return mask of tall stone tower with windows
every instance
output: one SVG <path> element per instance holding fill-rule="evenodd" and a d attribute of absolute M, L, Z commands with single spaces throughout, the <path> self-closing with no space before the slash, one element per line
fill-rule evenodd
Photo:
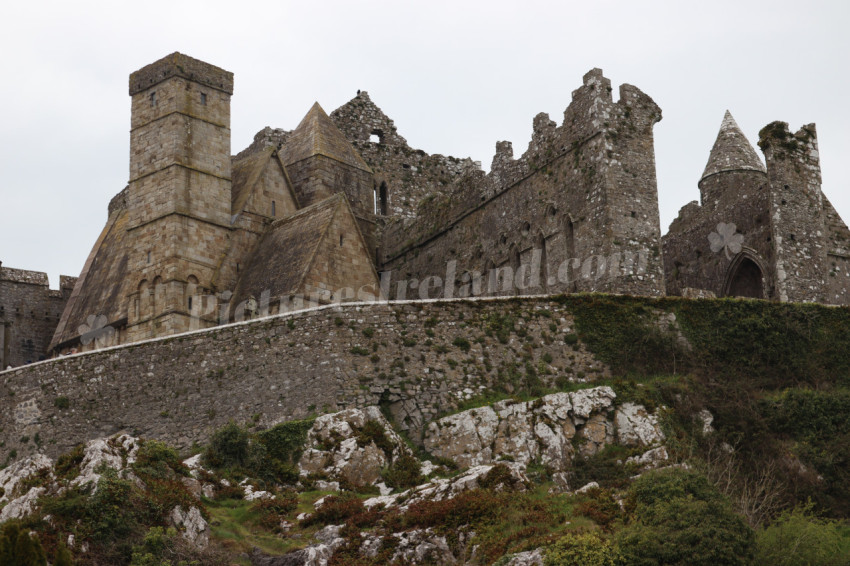
<path fill-rule="evenodd" d="M 127 312 L 127 333 L 129 342 L 190 329 L 193 311 L 197 313 L 201 306 L 192 304 L 192 297 L 210 289 L 230 232 L 231 203 L 230 100 L 233 90 L 233 74 L 214 66 L 179 53 L 174 53 L 133 73 L 128 81 L 132 102 L 129 186 L 127 192 L 127 234 L 132 250 L 127 258 L 127 272 L 137 276 L 136 290 L 130 294 Z"/>

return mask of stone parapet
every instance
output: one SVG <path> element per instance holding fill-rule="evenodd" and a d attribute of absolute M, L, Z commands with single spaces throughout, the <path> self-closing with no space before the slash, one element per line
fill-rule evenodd
<path fill-rule="evenodd" d="M 175 52 L 132 73 L 129 80 L 129 95 L 134 95 L 172 77 L 179 76 L 217 89 L 229 94 L 233 94 L 233 74 L 220 68 L 180 53 Z"/>

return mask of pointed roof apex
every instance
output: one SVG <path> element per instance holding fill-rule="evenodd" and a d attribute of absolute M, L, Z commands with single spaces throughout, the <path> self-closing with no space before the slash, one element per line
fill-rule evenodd
<path fill-rule="evenodd" d="M 701 182 L 707 177 L 724 171 L 747 170 L 766 172 L 765 167 L 752 146 L 749 142 L 728 110 L 726 110 L 717 138 L 711 151 L 708 162 L 700 181 Z"/>
<path fill-rule="evenodd" d="M 348 165 L 372 173 L 368 165 L 336 126 L 318 102 L 315 102 L 306 115 L 282 147 L 280 153 L 281 159 L 286 166 L 316 155 L 322 155 Z"/>

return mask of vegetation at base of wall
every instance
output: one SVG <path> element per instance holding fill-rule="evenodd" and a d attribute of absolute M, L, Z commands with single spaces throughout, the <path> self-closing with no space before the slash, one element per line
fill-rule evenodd
<path fill-rule="evenodd" d="M 739 299 L 695 300 L 668 298 L 655 299 L 600 295 L 570 295 L 556 299 L 574 314 L 578 336 L 588 349 L 611 367 L 617 399 L 632 398 L 648 407 L 667 405 L 668 447 L 676 458 L 698 458 L 711 476 L 730 476 L 723 466 L 734 468 L 735 479 L 725 489 L 743 512 L 749 504 L 744 500 L 753 485 L 771 486 L 776 509 L 792 506 L 811 498 L 818 511 L 834 517 L 850 517 L 850 395 L 850 310 L 813 304 L 785 304 Z M 710 439 L 703 436 L 694 415 L 705 408 L 713 415 L 716 432 Z M 776 510 L 764 513 L 745 512 L 757 524 Z M 734 450 L 732 457 L 720 457 L 722 444 Z"/>
<path fill-rule="evenodd" d="M 185 544 L 180 536 L 176 543 L 179 553 L 172 553 L 170 561 L 148 559 L 144 552 L 137 560 L 134 556 L 151 528 L 166 528 L 170 511 L 179 506 L 185 509 L 195 505 L 205 514 L 204 505 L 191 494 L 181 479 L 188 473 L 173 448 L 156 440 L 142 441 L 135 462 L 129 466 L 133 479 L 126 479 L 110 468 L 99 468 L 100 478 L 95 486 L 72 486 L 69 481 L 79 473 L 79 447 L 57 461 L 64 464 L 65 474 L 56 474 L 56 479 L 44 478 L 43 484 L 49 491 L 39 499 L 39 511 L 20 522 L 24 529 L 37 531 L 48 557 L 53 557 L 53 564 L 72 564 L 90 565 L 112 564 L 157 565 L 166 564 L 175 566 L 181 562 L 174 557 L 181 557 L 187 565 L 192 563 L 221 564 L 214 561 L 205 561 L 205 554 Z M 64 546 L 69 534 L 87 545 L 87 551 L 81 554 L 79 546 L 72 551 Z"/>
<path fill-rule="evenodd" d="M 577 458 L 565 478 L 573 489 L 596 480 L 602 487 L 579 494 L 559 493 L 552 471 L 532 463 L 526 472 L 533 485 L 525 492 L 505 485 L 504 465 L 479 483 L 480 487 L 448 500 L 415 503 L 405 510 L 364 507 L 364 494 L 348 489 L 332 495 L 318 513 L 313 504 L 329 492 L 311 491 L 318 482 L 302 480 L 298 493 L 281 487 L 299 480 L 295 468 L 312 421 L 294 421 L 255 433 L 232 422 L 216 433 L 203 454 L 214 471 L 202 481 L 245 480 L 278 496 L 274 501 L 245 501 L 243 487 L 219 488 L 213 499 L 195 500 L 183 485 L 186 471 L 174 450 L 161 442 L 145 441 L 131 469 L 144 487 L 106 471 L 96 492 L 73 487 L 42 499 L 40 513 L 20 523 L 23 529 L 36 531 L 47 558 L 57 557 L 69 533 L 92 544 L 88 556 L 71 549 L 79 564 L 163 565 L 220 563 L 214 552 L 202 560 L 181 546 L 182 537 L 169 531 L 165 515 L 175 506 L 197 505 L 211 524 L 214 547 L 235 556 L 257 547 L 270 554 L 280 554 L 314 543 L 313 534 L 328 524 L 342 524 L 345 543 L 330 560 L 347 566 L 389 564 L 400 543 L 392 534 L 430 528 L 466 561 L 474 547 L 479 564 L 506 564 L 508 554 L 541 548 L 547 564 L 777 564 L 844 564 L 850 551 L 850 359 L 850 314 L 847 309 L 734 300 L 703 301 L 576 295 L 555 299 L 575 317 L 575 334 L 563 326 L 551 329 L 553 345 L 564 335 L 565 352 L 589 351 L 611 368 L 610 378 L 565 379 L 550 389 L 538 361 L 548 363 L 523 332 L 530 315 L 522 300 L 511 301 L 499 315 L 474 315 L 465 319 L 484 333 L 489 349 L 508 343 L 517 354 L 515 363 L 493 364 L 494 389 L 460 404 L 462 410 L 509 398 L 528 401 L 540 394 L 608 385 L 617 393 L 617 403 L 635 402 L 660 415 L 672 461 L 689 468 L 646 473 L 634 481 L 640 470 L 625 460 L 644 451 L 612 445 L 587 458 Z M 382 473 L 384 481 L 400 490 L 422 482 L 417 458 L 401 457 Z M 378 423 L 368 422 L 355 434 L 360 447 L 372 443 L 389 453 L 393 446 Z M 60 483 L 78 474 L 84 451 L 79 447 L 58 459 L 55 471 Z M 387 536 L 373 558 L 359 553 L 365 539 L 374 535 Z M 713 418 L 713 432 L 703 433 L 705 422 L 695 417 L 705 408 Z M 22 490 L 51 480 L 35 474 L 21 483 Z M 446 339 L 457 359 L 465 343 Z M 475 353 L 480 342 L 470 334 L 467 344 Z M 314 513 L 309 520 L 297 521 L 299 513 Z M 550 315 L 536 313 L 548 326 Z M 473 363 L 459 360 L 458 371 Z"/>
<path fill-rule="evenodd" d="M 214 432 L 208 445 L 203 452 L 203 462 L 215 470 L 224 471 L 235 477 L 255 477 L 264 481 L 290 484 L 298 481 L 298 473 L 295 465 L 305 444 L 307 432 L 312 425 L 313 420 L 302 420 L 282 423 L 264 431 L 252 433 L 232 421 L 220 429 Z"/>

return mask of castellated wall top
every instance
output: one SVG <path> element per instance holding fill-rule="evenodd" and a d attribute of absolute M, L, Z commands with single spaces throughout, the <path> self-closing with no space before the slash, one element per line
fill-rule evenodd
<path fill-rule="evenodd" d="M 234 77 L 232 73 L 215 66 L 180 53 L 175 52 L 130 74 L 129 85 L 129 94 L 132 96 L 172 77 L 178 76 L 222 91 L 232 95 Z"/>
<path fill-rule="evenodd" d="M 36 285 L 47 287 L 49 285 L 47 273 L 12 268 L 8 268 L 0 266 L 0 280 L 21 283 Z"/>

